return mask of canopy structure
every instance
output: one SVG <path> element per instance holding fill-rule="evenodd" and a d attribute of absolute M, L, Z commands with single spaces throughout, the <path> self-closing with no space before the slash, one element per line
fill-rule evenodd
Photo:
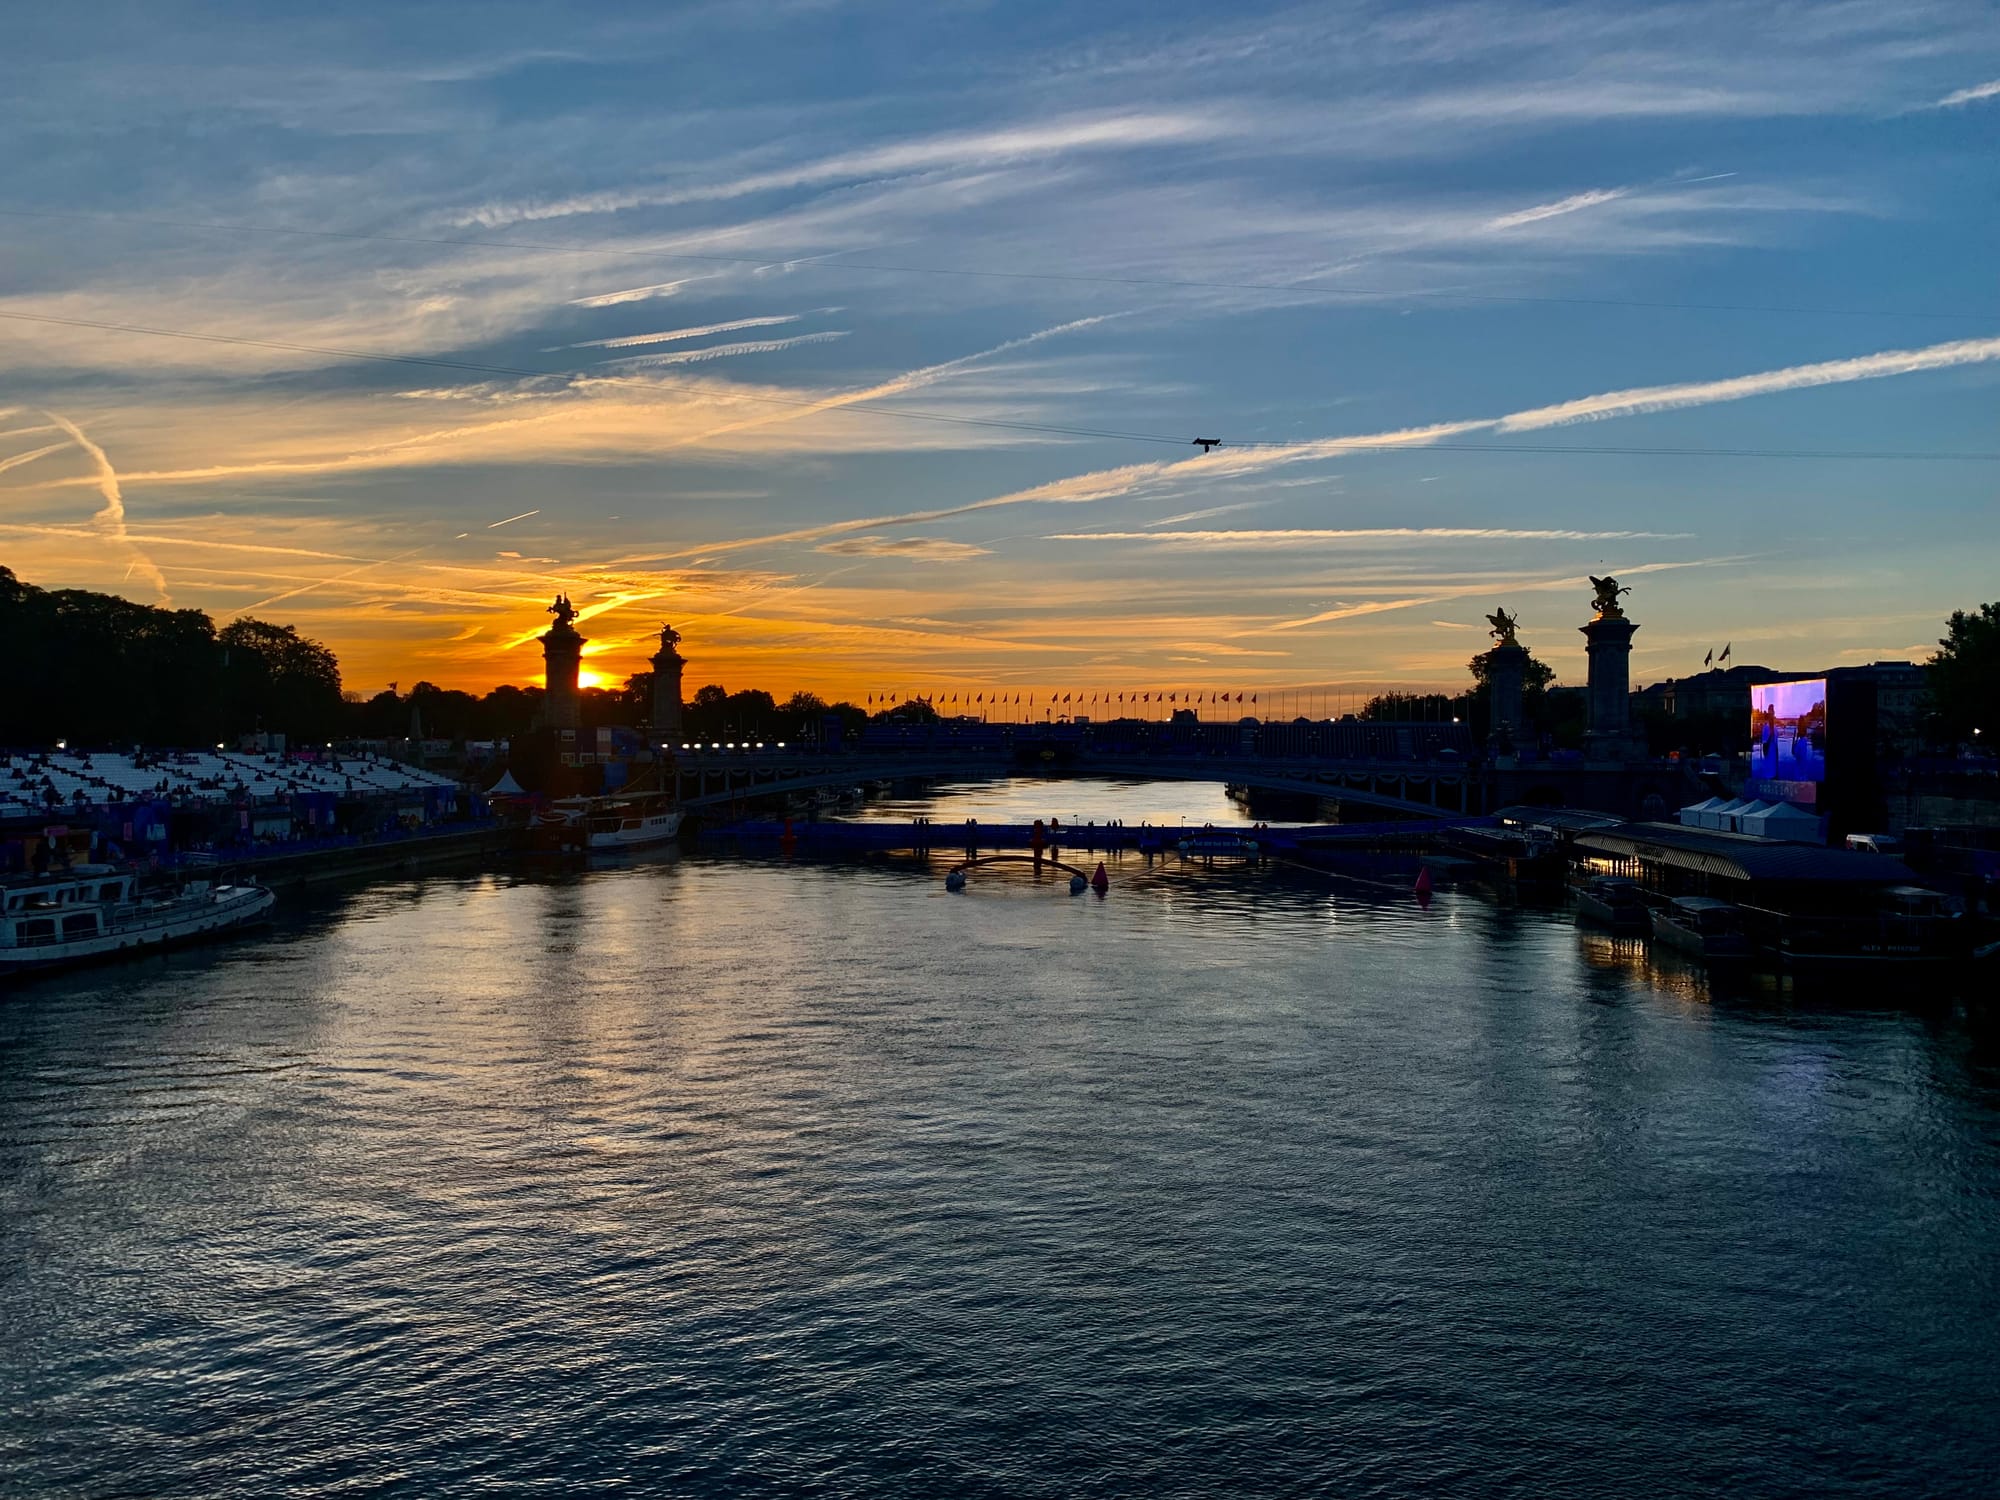
<path fill-rule="evenodd" d="M 1668 869 L 1742 882 L 1824 885 L 1885 886 L 1908 884 L 1914 879 L 1907 866 L 1892 857 L 1759 839 L 1748 835 L 1694 830 L 1664 823 L 1641 823 L 1578 836 L 1577 846 L 1591 853 L 1637 861 L 1643 868 Z"/>
<path fill-rule="evenodd" d="M 1774 803 L 1754 813 L 1746 813 L 1738 818 L 1738 831 L 1763 838 L 1813 843 L 1823 842 L 1821 820 L 1815 815 L 1787 803 Z"/>
<path fill-rule="evenodd" d="M 526 795 L 526 789 L 517 782 L 509 770 L 503 774 L 499 781 L 486 791 L 487 797 L 504 796 L 517 796 Z"/>

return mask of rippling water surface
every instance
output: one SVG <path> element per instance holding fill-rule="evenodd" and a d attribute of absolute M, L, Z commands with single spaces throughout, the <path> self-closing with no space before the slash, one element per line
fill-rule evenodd
<path fill-rule="evenodd" d="M 293 912 L 270 938 L 42 982 L 0 999 L 0 1490 L 33 1495 L 581 1494 L 942 1496 L 1992 1494 L 2000 1455 L 2000 1066 L 1982 1014 L 1916 1002 L 1878 1010 L 1722 999 L 1550 914 L 1446 890 L 1429 908 L 1360 882 L 1116 866 L 1108 899 L 999 874 L 954 897 L 920 864 L 792 864 L 693 855 L 604 867 L 378 885 Z"/>

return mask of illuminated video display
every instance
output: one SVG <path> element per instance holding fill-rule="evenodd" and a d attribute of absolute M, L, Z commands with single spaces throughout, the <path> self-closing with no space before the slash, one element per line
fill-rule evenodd
<path fill-rule="evenodd" d="M 1765 781 L 1820 782 L 1825 778 L 1826 680 L 1811 680 L 1751 685 L 1751 775 Z"/>

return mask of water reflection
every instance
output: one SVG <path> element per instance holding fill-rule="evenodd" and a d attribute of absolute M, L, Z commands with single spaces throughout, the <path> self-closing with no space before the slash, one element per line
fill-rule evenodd
<path fill-rule="evenodd" d="M 627 1488 L 673 1494 L 1476 1493 L 1508 1474 L 1546 1494 L 1867 1493 L 1885 1472 L 1913 1493 L 1971 1492 L 2000 1457 L 1986 1409 L 2000 1301 L 2000 1071 L 1978 1016 L 1757 1002 L 1544 910 L 1443 887 L 1427 911 L 1391 881 L 1118 858 L 1106 900 L 1009 875 L 945 896 L 946 854 L 827 862 L 696 854 L 375 886 L 294 908 L 271 939 L 30 985 L 0 1009 L 0 1434 L 23 1493 L 204 1495 Z"/>

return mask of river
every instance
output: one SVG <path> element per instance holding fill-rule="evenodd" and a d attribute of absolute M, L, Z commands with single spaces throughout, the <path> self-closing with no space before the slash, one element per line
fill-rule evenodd
<path fill-rule="evenodd" d="M 1914 993 L 1877 1006 L 1709 996 L 1698 976 L 1574 928 L 1562 914 L 1445 888 L 1424 908 L 1401 889 L 1327 877 L 1116 862 L 1105 898 L 1002 872 L 946 895 L 936 867 L 888 859 L 822 864 L 699 853 L 376 884 L 294 906 L 268 937 L 37 982 L 0 998 L 0 1491 L 39 1496 L 578 1494 L 934 1496 L 1992 1494 L 2000 1454 L 2000 1048 L 1988 1013 Z M 1213 793 L 1075 785 L 965 791 L 895 808 L 896 815 L 1227 820 Z"/>

